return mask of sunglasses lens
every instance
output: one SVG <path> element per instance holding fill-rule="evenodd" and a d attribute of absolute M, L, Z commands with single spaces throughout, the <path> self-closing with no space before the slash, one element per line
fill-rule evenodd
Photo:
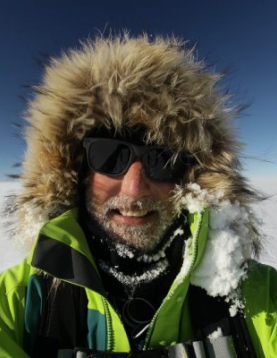
<path fill-rule="evenodd" d="M 153 148 L 148 151 L 144 158 L 145 169 L 149 177 L 159 181 L 165 182 L 169 182 L 177 180 L 176 175 L 178 174 L 176 170 L 176 162 L 173 166 L 171 162 L 172 155 L 172 151 L 161 148 Z"/>
<path fill-rule="evenodd" d="M 89 149 L 88 160 L 91 168 L 95 170 L 104 174 L 113 175 L 118 175 L 123 173 L 127 168 L 131 153 L 129 147 L 122 143 L 110 142 L 108 143 L 104 141 L 98 141 L 91 144 Z"/>

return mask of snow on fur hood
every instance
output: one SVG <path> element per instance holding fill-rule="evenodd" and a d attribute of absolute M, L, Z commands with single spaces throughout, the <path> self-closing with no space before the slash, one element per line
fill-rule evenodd
<path fill-rule="evenodd" d="M 82 139 L 98 127 L 115 128 L 120 132 L 122 128 L 142 125 L 147 128 L 146 142 L 166 145 L 178 152 L 184 150 L 189 151 L 195 156 L 197 163 L 185 179 L 186 183 L 191 182 L 198 186 L 200 190 L 185 185 L 178 192 L 178 202 L 183 198 L 182 205 L 191 211 L 196 210 L 191 207 L 200 202 L 202 206 L 208 207 L 213 205 L 207 198 L 207 193 L 218 196 L 220 192 L 220 201 L 238 204 L 248 213 L 248 208 L 255 196 L 240 173 L 240 164 L 238 157 L 240 146 L 231 123 L 236 111 L 228 107 L 228 98 L 221 94 L 216 84 L 222 76 L 207 69 L 203 63 L 196 60 L 193 51 L 187 48 L 185 43 L 174 38 L 163 38 L 149 39 L 146 35 L 132 39 L 126 34 L 121 37 L 98 38 L 84 42 L 78 49 L 70 50 L 59 58 L 52 58 L 45 68 L 42 83 L 34 88 L 34 95 L 26 111 L 24 135 L 27 142 L 27 149 L 19 178 L 22 184 L 22 189 L 15 199 L 16 228 L 19 238 L 26 244 L 32 242 L 40 226 L 47 220 L 79 204 L 78 174 L 83 158 Z M 252 245 L 257 246 L 254 223 L 249 215 L 244 215 L 244 222 Z M 188 198 L 193 199 L 188 206 Z M 238 218 L 234 217 L 234 225 Z"/>
<path fill-rule="evenodd" d="M 231 302 L 232 306 L 230 310 L 231 315 L 236 314 L 238 308 L 242 306 L 237 289 L 241 281 L 247 277 L 247 271 L 248 261 L 251 257 L 252 253 L 253 239 L 253 227 L 251 223 L 257 221 L 255 214 L 237 201 L 233 202 L 224 198 L 224 192 L 216 192 L 212 193 L 200 188 L 196 183 L 190 183 L 185 186 L 189 192 L 184 195 L 184 187 L 177 187 L 175 191 L 175 198 L 176 210 L 180 212 L 185 208 L 191 213 L 200 213 L 209 207 L 209 214 L 208 235 L 205 249 L 199 265 L 192 273 L 191 278 L 191 283 L 197 286 L 204 288 L 211 297 L 220 296 L 227 297 L 227 300 Z M 185 250 L 183 266 L 181 270 L 181 277 L 185 275 L 191 264 L 191 259 L 190 250 Z M 186 242 L 186 247 L 193 245 L 193 239 L 191 236 Z"/>

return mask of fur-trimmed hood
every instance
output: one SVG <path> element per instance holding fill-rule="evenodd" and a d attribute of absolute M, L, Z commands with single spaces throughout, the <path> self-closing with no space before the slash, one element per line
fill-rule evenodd
<path fill-rule="evenodd" d="M 178 152 L 185 150 L 190 151 L 198 161 L 186 181 L 195 183 L 207 191 L 224 193 L 223 198 L 247 206 L 256 196 L 248 187 L 240 172 L 240 164 L 238 158 L 240 147 L 231 123 L 237 112 L 228 106 L 228 98 L 218 91 L 217 84 L 221 76 L 206 68 L 204 64 L 196 60 L 192 50 L 186 48 L 186 44 L 174 38 L 157 38 L 151 41 L 146 35 L 136 38 L 125 36 L 105 39 L 101 37 L 84 42 L 79 49 L 70 50 L 59 58 L 52 58 L 45 68 L 42 84 L 34 87 L 34 97 L 29 103 L 25 118 L 27 122 L 24 133 L 27 144 L 27 148 L 20 177 L 22 189 L 16 198 L 17 229 L 21 237 L 32 240 L 39 226 L 47 220 L 79 204 L 78 174 L 83 158 L 82 139 L 95 128 L 102 126 L 116 128 L 119 132 L 122 128 L 142 125 L 147 128 L 146 142 L 166 145 Z M 184 186 L 181 196 L 189 193 L 189 187 Z M 255 237 L 253 230 L 253 242 Z"/>

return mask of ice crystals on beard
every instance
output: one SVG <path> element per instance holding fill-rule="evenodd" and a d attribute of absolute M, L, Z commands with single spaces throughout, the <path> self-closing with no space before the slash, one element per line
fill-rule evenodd
<path fill-rule="evenodd" d="M 184 235 L 184 231 L 182 227 L 178 227 L 173 233 L 160 249 L 158 252 L 154 253 L 148 253 L 150 254 L 145 253 L 141 255 L 135 256 L 135 250 L 133 249 L 129 246 L 125 244 L 118 242 L 115 243 L 115 245 L 116 251 L 119 256 L 123 258 L 134 258 L 139 262 L 143 262 L 147 263 L 156 262 L 166 257 L 166 255 L 165 251 L 169 248 L 176 237 L 179 236 Z"/>
<path fill-rule="evenodd" d="M 117 270 L 116 267 L 113 267 L 108 263 L 102 260 L 99 260 L 99 264 L 101 268 L 103 271 L 117 279 L 118 281 L 124 285 L 129 286 L 129 287 L 133 285 L 136 286 L 142 283 L 148 283 L 152 281 L 158 277 L 162 274 L 165 273 L 169 265 L 168 260 L 164 259 L 155 264 L 154 266 L 146 271 L 140 275 L 127 275 L 122 272 Z"/>
<path fill-rule="evenodd" d="M 119 242 L 115 242 L 114 244 L 115 246 L 115 250 L 120 257 L 125 258 L 130 258 L 130 259 L 134 258 L 135 254 L 134 253 L 134 249 L 133 249 L 127 245 L 123 243 Z"/>

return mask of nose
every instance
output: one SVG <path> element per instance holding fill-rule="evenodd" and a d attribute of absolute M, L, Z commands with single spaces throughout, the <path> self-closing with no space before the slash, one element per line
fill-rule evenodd
<path fill-rule="evenodd" d="M 136 199 L 150 195 L 150 180 L 146 177 L 141 160 L 137 160 L 132 163 L 128 170 L 125 174 L 122 180 L 121 187 L 121 193 L 128 196 L 133 199 Z"/>

